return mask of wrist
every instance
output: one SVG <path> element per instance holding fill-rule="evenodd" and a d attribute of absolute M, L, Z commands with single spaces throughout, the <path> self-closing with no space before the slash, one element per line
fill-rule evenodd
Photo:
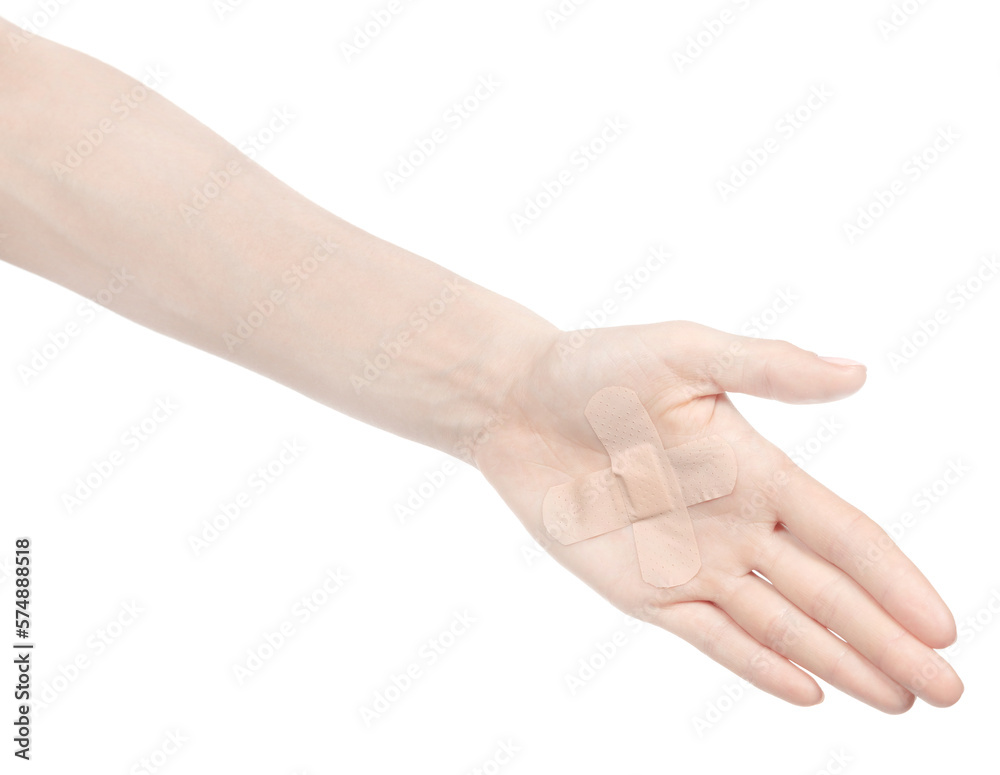
<path fill-rule="evenodd" d="M 460 399 L 453 404 L 456 410 L 446 420 L 446 452 L 477 468 L 480 450 L 493 438 L 496 431 L 514 418 L 523 402 L 523 392 L 526 388 L 526 377 L 554 346 L 560 333 L 559 329 L 531 311 L 512 301 L 476 286 L 469 300 L 469 307 L 475 310 L 475 320 L 463 320 L 463 329 L 467 332 L 470 357 L 460 360 L 449 378 L 450 390 Z"/>

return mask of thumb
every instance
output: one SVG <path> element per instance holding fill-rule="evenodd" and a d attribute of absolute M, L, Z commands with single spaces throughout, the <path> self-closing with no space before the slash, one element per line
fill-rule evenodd
<path fill-rule="evenodd" d="M 707 395 L 723 392 L 738 392 L 790 403 L 814 403 L 836 400 L 852 394 L 861 388 L 866 379 L 867 371 L 864 365 L 850 359 L 823 357 L 785 341 L 761 339 L 734 335 L 696 324 L 682 323 L 683 331 L 675 332 L 686 341 L 686 346 L 677 348 L 677 336 L 670 335 L 671 343 L 665 351 L 672 354 L 668 360 L 683 359 L 688 363 L 669 363 L 670 367 L 688 378 L 693 386 Z"/>

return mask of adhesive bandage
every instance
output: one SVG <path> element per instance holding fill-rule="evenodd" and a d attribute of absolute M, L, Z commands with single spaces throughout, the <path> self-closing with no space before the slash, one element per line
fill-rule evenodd
<path fill-rule="evenodd" d="M 717 435 L 696 439 L 679 446 L 664 449 L 655 426 L 635 392 L 625 387 L 605 387 L 588 401 L 584 414 L 610 457 L 612 467 L 578 477 L 572 481 L 550 488 L 543 501 L 543 523 L 548 532 L 565 546 L 632 525 L 639 568 L 644 581 L 656 587 L 672 587 L 689 581 L 700 569 L 701 561 L 693 526 L 687 507 L 730 494 L 735 486 L 737 472 L 735 454 L 727 442 Z"/>

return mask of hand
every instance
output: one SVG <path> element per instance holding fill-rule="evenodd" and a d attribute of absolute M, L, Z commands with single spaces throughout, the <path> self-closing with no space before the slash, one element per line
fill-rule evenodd
<path fill-rule="evenodd" d="M 727 397 L 726 390 L 797 403 L 835 400 L 857 391 L 867 377 L 863 366 L 832 363 L 785 342 L 736 337 L 692 323 L 676 322 L 589 332 L 590 338 L 560 332 L 509 392 L 488 441 L 474 448 L 475 463 L 531 533 L 558 561 L 626 613 L 677 634 L 721 664 L 762 689 L 797 705 L 820 703 L 824 695 L 815 680 L 796 664 L 845 692 L 887 713 L 901 713 L 913 705 L 915 695 L 935 706 L 953 705 L 964 691 L 959 677 L 932 648 L 944 648 L 956 639 L 955 619 L 931 585 L 875 522 L 814 480 L 748 425 Z M 583 414 L 592 394 L 612 384 L 633 389 L 656 424 L 665 448 L 716 433 L 733 446 L 739 468 L 733 494 L 689 507 L 703 566 L 689 582 L 672 588 L 656 588 L 641 580 L 631 527 L 565 546 L 550 537 L 542 524 L 542 500 L 550 487 L 610 465 L 607 455 Z"/>

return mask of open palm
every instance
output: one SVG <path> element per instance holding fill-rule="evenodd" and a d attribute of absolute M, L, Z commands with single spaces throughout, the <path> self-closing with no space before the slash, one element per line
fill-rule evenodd
<path fill-rule="evenodd" d="M 527 366 L 511 392 L 497 427 L 474 451 L 476 465 L 530 531 L 558 561 L 626 613 L 677 634 L 721 664 L 766 691 L 801 706 L 817 703 L 824 697 L 817 683 L 796 664 L 853 696 L 891 714 L 907 710 L 916 696 L 938 707 L 953 704 L 962 694 L 961 680 L 934 650 L 955 641 L 955 620 L 930 584 L 878 525 L 810 477 L 745 422 L 725 393 L 740 392 L 797 403 L 832 400 L 854 393 L 865 381 L 864 367 L 834 363 L 783 342 L 736 337 L 688 322 L 649 325 L 561 335 L 556 344 Z M 607 454 L 583 413 L 592 394 L 609 385 L 633 389 L 656 425 L 664 448 L 717 433 L 735 450 L 738 472 L 733 494 L 689 507 L 702 564 L 691 581 L 671 588 L 655 588 L 641 579 L 631 526 L 566 546 L 549 536 L 542 524 L 542 503 L 548 488 L 609 466 Z"/>

